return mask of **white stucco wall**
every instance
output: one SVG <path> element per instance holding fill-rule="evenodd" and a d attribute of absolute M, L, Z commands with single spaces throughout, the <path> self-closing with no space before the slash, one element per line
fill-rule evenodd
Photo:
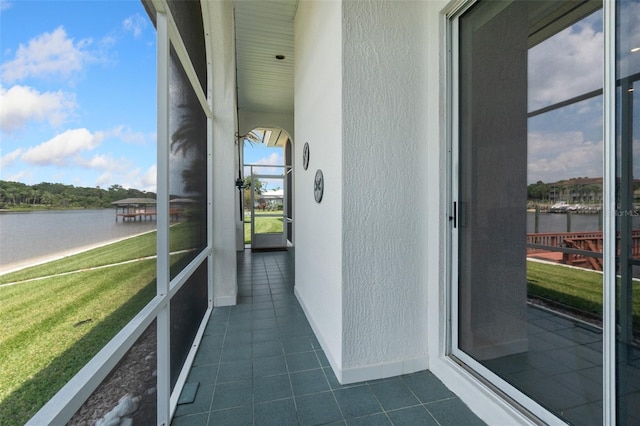
<path fill-rule="evenodd" d="M 426 81 L 423 17 L 425 2 L 341 2 L 305 1 L 300 3 L 296 18 L 295 128 L 298 155 L 304 142 L 311 144 L 309 170 L 303 171 L 300 155 L 295 156 L 296 199 L 296 292 L 321 342 L 339 380 L 345 383 L 389 376 L 426 369 L 427 359 L 425 268 L 426 219 L 422 213 L 427 203 L 424 191 L 426 185 L 424 128 Z M 325 194 L 321 205 L 313 200 L 313 178 L 318 167 L 324 171 Z"/>
<path fill-rule="evenodd" d="M 425 297 L 426 221 L 424 210 L 428 203 L 426 189 L 430 182 L 424 163 L 426 157 L 425 124 L 427 91 L 424 23 L 425 2 L 347 1 L 343 3 L 343 306 L 344 353 L 343 376 L 346 382 L 390 376 L 427 369 L 426 301 Z"/>
<path fill-rule="evenodd" d="M 209 2 L 208 7 L 210 14 L 212 37 L 210 37 L 213 61 L 212 79 L 213 111 L 214 118 L 213 133 L 213 263 L 214 306 L 235 305 L 237 296 L 236 242 L 236 228 L 241 225 L 239 214 L 238 192 L 233 183 L 236 175 L 237 149 L 234 143 L 236 129 L 235 58 L 232 2 Z"/>
<path fill-rule="evenodd" d="M 295 264 L 296 294 L 334 369 L 339 373 L 342 363 L 342 183 L 342 65 L 341 4 L 335 1 L 329 2 L 302 1 L 299 5 L 295 21 L 295 133 L 297 150 L 294 157 L 295 189 L 295 228 L 296 241 Z M 325 183 L 324 196 L 320 204 L 315 202 L 313 193 L 314 177 L 317 169 L 323 169 Z M 310 158 L 308 171 L 302 168 L 301 148 L 306 141 L 310 146 Z"/>

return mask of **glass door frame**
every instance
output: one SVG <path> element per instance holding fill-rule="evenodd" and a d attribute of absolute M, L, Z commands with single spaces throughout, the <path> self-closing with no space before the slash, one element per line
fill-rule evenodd
<path fill-rule="evenodd" d="M 250 229 L 251 227 L 251 249 L 271 249 L 286 248 L 288 244 L 288 238 L 287 225 L 290 221 L 288 211 L 288 186 L 287 179 L 292 170 L 290 166 L 271 166 L 245 164 L 245 167 L 249 167 L 251 179 L 250 190 L 251 218 Z M 281 214 L 270 214 L 260 215 L 263 217 L 282 218 L 283 225 L 283 229 L 282 233 L 272 233 L 264 235 L 271 237 L 268 242 L 265 238 L 265 242 L 256 241 L 256 235 L 262 235 L 255 232 L 255 222 L 256 216 L 255 212 L 256 196 L 255 185 L 254 181 L 260 179 L 275 179 L 282 180 L 283 200 L 283 209 Z M 254 170 L 264 169 L 267 168 L 271 169 L 275 168 L 284 170 L 281 174 L 255 173 Z M 279 237 L 279 243 L 274 245 L 270 241 L 275 241 L 274 235 L 281 235 L 281 240 Z"/>
<path fill-rule="evenodd" d="M 460 349 L 459 332 L 460 323 L 458 258 L 459 240 L 458 221 L 460 217 L 459 188 L 460 155 L 459 146 L 460 130 L 459 102 L 460 91 L 458 79 L 460 67 L 459 59 L 460 55 L 459 18 L 480 0 L 467 0 L 459 3 L 445 13 L 447 57 L 444 68 L 446 109 L 446 130 L 445 135 L 446 147 L 447 181 L 445 199 L 447 220 L 446 240 L 446 275 L 448 302 L 445 309 L 448 317 L 446 335 L 447 342 L 445 355 L 456 359 L 465 366 L 478 374 L 530 413 L 549 424 L 567 424 L 552 413 Z M 616 327 L 616 225 L 615 221 L 616 207 L 616 131 L 615 127 L 616 79 L 616 0 L 603 0 L 604 64 L 603 99 L 604 146 L 603 185 L 603 329 L 603 424 L 616 424 L 616 337 L 615 333 Z"/>

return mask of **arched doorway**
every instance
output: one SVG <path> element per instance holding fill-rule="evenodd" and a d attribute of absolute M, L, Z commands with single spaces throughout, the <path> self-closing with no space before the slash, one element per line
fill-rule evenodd
<path fill-rule="evenodd" d="M 243 195 L 243 218 L 245 247 L 249 247 L 253 250 L 283 250 L 292 245 L 293 216 L 292 187 L 293 183 L 292 170 L 292 142 L 287 132 L 278 128 L 257 127 L 252 130 L 244 140 L 243 159 L 244 190 Z"/>

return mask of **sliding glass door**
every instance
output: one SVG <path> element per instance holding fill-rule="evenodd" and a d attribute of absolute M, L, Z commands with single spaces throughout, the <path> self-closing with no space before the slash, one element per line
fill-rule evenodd
<path fill-rule="evenodd" d="M 609 16 L 600 1 L 477 1 L 457 11 L 451 20 L 452 182 L 452 324 L 452 355 L 490 381 L 534 415 L 550 423 L 601 424 L 618 394 L 617 417 L 621 425 L 640 421 L 640 322 L 640 288 L 635 279 L 640 276 L 640 194 L 639 161 L 634 161 L 638 142 L 638 78 L 640 66 L 640 1 L 616 2 L 617 19 Z M 617 60 L 615 108 L 605 106 L 604 97 L 615 88 L 603 86 L 605 62 Z M 611 321 L 606 317 L 607 309 L 616 310 L 617 352 L 603 337 Z M 617 20 L 616 59 L 605 48 L 608 27 Z M 605 371 L 615 358 L 618 370 L 615 379 L 617 391 L 606 391 Z M 605 137 L 605 112 L 616 118 L 616 138 Z M 605 246 L 616 247 L 616 267 L 607 269 Z M 605 298 L 607 282 L 616 283 L 616 300 Z M 608 201 L 608 186 L 615 189 L 615 203 Z M 618 233 L 609 232 L 606 225 L 615 221 Z M 615 182 L 605 174 L 608 169 L 616 170 Z"/>
<path fill-rule="evenodd" d="M 616 312 L 616 379 L 617 419 L 619 424 L 640 424 L 640 1 L 621 1 L 616 4 L 616 29 L 615 50 L 616 60 L 615 79 L 616 83 L 615 94 L 616 190 L 616 231 L 619 236 L 617 249 Z"/>

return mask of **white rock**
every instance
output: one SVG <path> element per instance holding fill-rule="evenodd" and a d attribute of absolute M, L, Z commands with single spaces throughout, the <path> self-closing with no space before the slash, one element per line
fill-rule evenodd
<path fill-rule="evenodd" d="M 137 410 L 140 399 L 139 397 L 132 397 L 131 394 L 127 394 L 119 400 L 119 404 L 102 418 L 96 421 L 95 426 L 120 426 L 121 418 L 133 413 Z"/>

